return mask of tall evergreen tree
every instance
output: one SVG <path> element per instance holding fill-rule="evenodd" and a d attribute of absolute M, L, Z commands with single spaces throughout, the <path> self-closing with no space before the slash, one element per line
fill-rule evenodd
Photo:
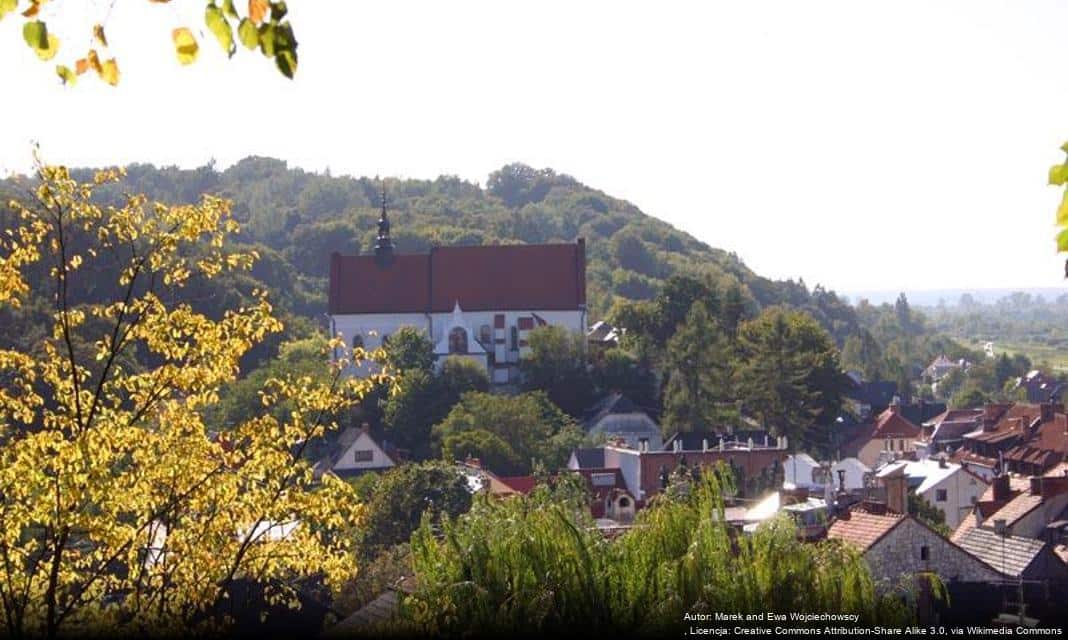
<path fill-rule="evenodd" d="M 718 404 L 732 398 L 730 379 L 730 362 L 727 341 L 720 326 L 705 302 L 699 301 L 693 304 L 684 322 L 668 342 L 665 357 L 668 379 L 664 394 L 664 426 L 673 431 L 701 430 L 716 426 L 725 416 Z"/>

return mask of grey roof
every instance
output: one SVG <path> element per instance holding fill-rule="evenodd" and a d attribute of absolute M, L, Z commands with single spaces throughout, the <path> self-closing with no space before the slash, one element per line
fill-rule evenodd
<path fill-rule="evenodd" d="M 585 413 L 586 419 L 585 421 L 587 428 L 595 424 L 606 416 L 616 414 L 645 413 L 643 409 L 634 403 L 628 398 L 620 393 L 616 392 L 611 392 L 591 407 Z"/>
<path fill-rule="evenodd" d="M 1017 577 L 1023 574 L 1045 548 L 1046 543 L 1040 540 L 1016 536 L 1000 536 L 992 530 L 976 526 L 955 541 L 960 547 L 998 571 L 1009 576 Z"/>
<path fill-rule="evenodd" d="M 383 627 L 387 625 L 397 617 L 399 610 L 399 601 L 398 594 L 392 590 L 387 590 L 369 603 L 332 627 L 324 633 L 324 637 L 343 637 L 373 633 L 377 631 L 384 631 Z"/>
<path fill-rule="evenodd" d="M 604 468 L 605 461 L 603 448 L 580 448 L 573 451 L 580 469 L 597 469 Z"/>
<path fill-rule="evenodd" d="M 642 412 L 634 413 L 610 414 L 588 425 L 591 433 L 598 433 L 602 432 L 614 434 L 660 434 L 660 427 L 646 414 Z"/>

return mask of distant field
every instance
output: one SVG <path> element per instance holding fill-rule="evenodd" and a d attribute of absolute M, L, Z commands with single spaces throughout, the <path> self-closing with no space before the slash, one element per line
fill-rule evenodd
<path fill-rule="evenodd" d="M 994 354 L 1007 353 L 1011 355 L 1019 353 L 1025 355 L 1035 364 L 1048 363 L 1053 369 L 1061 371 L 1068 371 L 1068 349 L 1053 347 L 1048 345 L 1033 343 L 1003 343 L 994 341 Z M 984 342 L 971 341 L 968 346 L 982 351 Z"/>

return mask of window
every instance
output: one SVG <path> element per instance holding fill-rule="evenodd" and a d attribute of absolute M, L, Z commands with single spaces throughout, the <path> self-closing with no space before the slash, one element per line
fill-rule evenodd
<path fill-rule="evenodd" d="M 358 333 L 353 336 L 352 341 L 352 349 L 360 349 L 364 348 L 364 343 L 363 336 Z"/>
<path fill-rule="evenodd" d="M 593 473 L 591 476 L 591 482 L 593 486 L 598 487 L 615 486 L 615 474 L 611 473 Z"/>
<path fill-rule="evenodd" d="M 936 489 L 935 502 L 947 502 L 947 490 L 943 489 Z"/>
<path fill-rule="evenodd" d="M 373 450 L 355 450 L 354 455 L 354 462 L 371 462 L 373 459 Z"/>
<path fill-rule="evenodd" d="M 487 324 L 483 324 L 480 328 L 479 337 L 479 341 L 486 347 L 490 347 L 492 344 L 492 339 L 493 339 L 491 327 Z"/>
<path fill-rule="evenodd" d="M 449 353 L 468 353 L 468 344 L 466 331 L 461 327 L 454 327 L 449 334 Z"/>
<path fill-rule="evenodd" d="M 511 343 L 510 346 L 512 351 L 517 351 L 519 347 L 518 330 L 515 326 L 511 327 L 510 336 Z"/>
<path fill-rule="evenodd" d="M 929 561 L 929 548 L 926 544 L 920 547 L 920 559 L 923 561 Z"/>
<path fill-rule="evenodd" d="M 618 507 L 625 509 L 630 507 L 630 500 L 624 496 L 619 498 L 618 503 Z"/>

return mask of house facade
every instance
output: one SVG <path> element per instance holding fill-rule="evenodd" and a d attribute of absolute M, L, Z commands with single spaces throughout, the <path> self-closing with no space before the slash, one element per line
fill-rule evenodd
<path fill-rule="evenodd" d="M 336 253 L 331 255 L 328 299 L 332 335 L 340 335 L 348 346 L 370 350 L 381 347 L 400 327 L 409 326 L 424 331 L 434 346 L 439 363 L 449 355 L 471 359 L 485 367 L 492 383 L 499 384 L 517 382 L 519 359 L 529 352 L 528 336 L 534 328 L 547 325 L 564 327 L 570 332 L 586 333 L 585 240 L 565 244 L 434 247 L 426 254 L 402 254 L 394 252 L 387 213 L 383 207 L 374 255 L 347 256 Z M 355 373 L 367 373 L 374 365 L 365 362 Z"/>
<path fill-rule="evenodd" d="M 903 579 L 926 573 L 934 573 L 947 582 L 995 582 L 1004 576 L 994 568 L 909 515 L 888 511 L 885 505 L 863 503 L 842 514 L 828 529 L 827 538 L 839 540 L 857 549 L 870 567 L 873 577 L 883 589 L 893 589 Z"/>
<path fill-rule="evenodd" d="M 923 460 L 897 462 L 886 466 L 877 473 L 877 477 L 881 479 L 901 470 L 906 477 L 908 489 L 943 513 L 946 525 L 954 530 L 973 509 L 975 505 L 984 494 L 989 486 L 989 481 L 978 475 L 969 471 L 965 466 L 948 462 L 942 458 L 928 458 Z"/>
<path fill-rule="evenodd" d="M 891 461 L 915 456 L 915 440 L 921 435 L 921 429 L 902 414 L 900 405 L 893 404 L 880 414 L 870 428 L 862 432 L 852 441 L 842 447 L 842 453 L 849 457 L 855 457 L 868 468 L 875 468 Z"/>
<path fill-rule="evenodd" d="M 395 466 L 397 462 L 371 435 L 365 424 L 362 428 L 348 427 L 343 431 L 327 453 L 314 467 L 313 473 L 318 477 L 327 472 L 331 472 L 341 477 L 355 476 L 366 472 L 385 471 Z"/>

